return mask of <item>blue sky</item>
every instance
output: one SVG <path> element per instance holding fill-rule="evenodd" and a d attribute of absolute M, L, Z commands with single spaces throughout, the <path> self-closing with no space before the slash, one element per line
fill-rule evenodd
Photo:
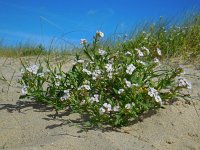
<path fill-rule="evenodd" d="M 33 42 L 47 44 L 54 38 L 62 38 L 72 43 L 78 43 L 80 38 L 84 38 L 91 39 L 92 35 L 98 30 L 104 31 L 106 37 L 112 34 L 117 30 L 118 33 L 125 33 L 131 30 L 131 28 L 137 24 L 159 18 L 160 16 L 167 17 L 174 17 L 182 13 L 195 7 L 195 8 L 200 9 L 200 0 L 83 0 L 45 0 L 0 0 L 0 39 L 3 39 L 4 44 L 15 44 L 19 42 Z"/>

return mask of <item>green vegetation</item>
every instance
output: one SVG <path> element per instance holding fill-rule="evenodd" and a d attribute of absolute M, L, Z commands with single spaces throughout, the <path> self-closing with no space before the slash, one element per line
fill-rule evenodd
<path fill-rule="evenodd" d="M 19 82 L 22 86 L 22 94 L 19 98 L 27 98 L 45 104 L 54 108 L 56 112 L 67 109 L 71 113 L 77 112 L 82 116 L 88 116 L 89 122 L 89 126 L 100 126 L 107 124 L 114 126 L 122 126 L 127 125 L 130 121 L 135 119 L 143 113 L 153 109 L 158 109 L 172 99 L 181 97 L 188 98 L 189 95 L 183 94 L 183 89 L 191 89 L 191 84 L 185 79 L 181 77 L 183 69 L 179 67 L 172 67 L 161 64 L 160 60 L 172 57 L 178 57 L 190 62 L 198 59 L 200 55 L 200 14 L 196 13 L 195 15 L 191 16 L 176 24 L 162 18 L 155 24 L 147 24 L 139 29 L 130 36 L 119 37 L 115 40 L 109 39 L 103 40 L 104 34 L 98 30 L 91 43 L 85 39 L 81 39 L 82 48 L 76 48 L 71 54 L 77 53 L 75 63 L 69 72 L 63 71 L 65 63 L 61 61 L 54 65 L 50 64 L 50 57 L 44 57 L 44 62 L 37 61 L 32 65 L 22 62 L 21 78 Z M 41 45 L 33 47 L 29 46 L 24 46 L 16 48 L 0 48 L 0 55 L 7 56 L 16 56 L 45 55 L 53 54 L 63 57 L 71 52 L 65 50 L 61 51 L 53 50 L 48 51 Z"/>
<path fill-rule="evenodd" d="M 116 41 L 117 40 L 108 39 L 105 43 L 105 45 L 111 45 L 113 42 L 112 46 L 114 50 L 116 45 L 120 44 L 125 42 L 128 45 L 133 45 L 136 47 L 140 47 L 144 46 L 147 47 L 152 50 L 157 48 L 158 46 L 161 50 L 162 48 L 163 58 L 177 57 L 175 56 L 177 56 L 183 60 L 193 62 L 191 61 L 198 60 L 200 57 L 200 13 L 196 13 L 192 15 L 190 12 L 190 14 L 178 23 L 174 23 L 174 21 L 166 20 L 161 17 L 155 24 L 148 23 L 137 28 L 133 31 L 131 36 L 123 36 Z"/>
<path fill-rule="evenodd" d="M 4 46 L 2 43 L 0 46 L 0 56 L 9 57 L 13 57 L 28 56 L 38 55 L 42 54 L 46 54 L 48 52 L 44 50 L 46 49 L 41 45 L 36 45 L 36 46 L 28 44 L 20 44 L 16 46 Z"/>
<path fill-rule="evenodd" d="M 136 47 L 140 47 L 145 46 L 152 50 L 158 48 L 162 49 L 163 57 L 166 58 L 179 56 L 179 57 L 186 61 L 192 61 L 200 59 L 200 13 L 190 13 L 184 16 L 182 20 L 177 22 L 172 20 L 164 19 L 161 17 L 157 22 L 153 24 L 151 23 L 147 23 L 143 25 L 136 27 L 134 31 L 130 35 L 126 36 L 122 36 L 121 38 L 117 35 L 104 41 L 103 45 L 108 46 L 114 49 L 120 44 L 125 42 L 127 45 L 131 44 Z M 50 48 L 50 50 L 45 48 L 41 45 L 20 44 L 17 46 L 5 46 L 2 44 L 0 44 L 0 56 L 14 57 L 38 55 L 44 54 L 49 54 L 49 52 L 55 52 L 58 54 L 71 53 L 75 54 L 76 52 L 81 50 L 79 48 L 75 48 L 70 53 L 65 47 L 62 51 L 57 48 L 57 50 Z"/>
<path fill-rule="evenodd" d="M 76 112 L 83 116 L 88 116 L 89 127 L 99 126 L 100 127 L 105 124 L 113 126 L 122 126 L 127 125 L 130 121 L 135 119 L 143 113 L 149 110 L 160 108 L 170 100 L 174 98 L 183 97 L 188 97 L 181 91 L 184 89 L 191 89 L 191 84 L 185 79 L 181 77 L 181 73 L 183 73 L 183 69 L 179 67 L 171 67 L 163 65 L 161 66 L 159 59 L 162 55 L 162 50 L 157 47 L 150 49 L 142 45 L 138 47 L 135 43 L 135 41 L 127 41 L 116 46 L 114 51 L 109 45 L 105 46 L 102 45 L 102 39 L 104 36 L 103 32 L 98 31 L 94 37 L 92 44 L 88 43 L 85 39 L 80 40 L 83 45 L 84 58 L 78 54 L 76 57 L 76 62 L 69 72 L 63 72 L 62 62 L 54 67 L 50 65 L 48 58 L 45 64 L 40 63 L 32 65 L 23 63 L 23 68 L 21 71 L 21 78 L 19 82 L 22 86 L 22 94 L 20 98 L 28 98 L 52 107 L 58 112 L 60 110 L 68 110 L 71 114 Z"/>

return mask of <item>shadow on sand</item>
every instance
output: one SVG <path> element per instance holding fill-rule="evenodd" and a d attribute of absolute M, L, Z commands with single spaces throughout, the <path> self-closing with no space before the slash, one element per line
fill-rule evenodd
<path fill-rule="evenodd" d="M 20 101 L 20 100 L 15 104 L 0 104 L 0 111 L 3 110 L 7 110 L 7 112 L 12 113 L 15 111 L 25 114 L 26 111 L 34 109 L 33 110 L 36 112 L 52 112 L 51 114 L 47 114 L 45 118 L 40 118 L 47 121 L 54 120 L 61 122 L 60 124 L 54 124 L 46 126 L 46 129 L 53 129 L 59 127 L 65 126 L 66 125 L 71 126 L 75 126 L 80 127 L 80 132 L 91 130 L 100 130 L 103 132 L 108 132 L 115 131 L 120 132 L 120 127 L 113 127 L 106 125 L 102 125 L 104 126 L 100 128 L 97 126 L 89 126 L 89 117 L 87 114 L 79 115 L 78 114 L 79 117 L 71 117 L 73 118 L 69 117 L 71 119 L 66 119 L 66 116 L 70 116 L 70 114 L 72 114 L 72 111 L 69 107 L 67 110 L 54 113 L 52 113 L 56 111 L 51 107 L 49 107 L 43 104 L 38 103 L 34 101 Z M 137 118 L 131 121 L 126 125 L 129 126 L 139 123 L 137 122 L 142 122 L 143 120 L 152 116 L 156 114 L 157 113 L 157 109 L 153 109 L 145 112 Z M 168 101 L 168 105 L 172 105 L 176 100 L 170 100 L 172 101 Z"/>

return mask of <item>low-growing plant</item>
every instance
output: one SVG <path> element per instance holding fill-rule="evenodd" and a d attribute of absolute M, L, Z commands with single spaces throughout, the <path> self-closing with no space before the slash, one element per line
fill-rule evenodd
<path fill-rule="evenodd" d="M 186 80 L 180 76 L 183 71 L 181 67 L 172 68 L 162 65 L 159 59 L 161 57 L 162 53 L 159 47 L 151 50 L 143 46 L 139 47 L 135 47 L 134 43 L 130 40 L 126 42 L 123 42 L 114 50 L 109 47 L 103 47 L 101 43 L 104 34 L 98 30 L 91 45 L 85 39 L 81 39 L 81 43 L 83 46 L 83 50 L 87 57 L 83 59 L 77 54 L 75 63 L 69 72 L 64 72 L 62 69 L 62 63 L 53 68 L 46 60 L 46 66 L 41 65 L 41 63 L 29 66 L 29 64 L 23 64 L 22 75 L 18 82 L 23 86 L 21 98 L 30 98 L 36 101 L 52 106 L 57 110 L 70 109 L 72 113 L 77 112 L 82 115 L 88 115 L 90 124 L 101 126 L 105 124 L 108 124 L 112 126 L 120 126 L 127 125 L 128 122 L 136 118 L 143 113 L 149 110 L 159 108 L 169 100 L 184 95 L 181 91 L 185 88 L 191 88 L 191 84 Z"/>

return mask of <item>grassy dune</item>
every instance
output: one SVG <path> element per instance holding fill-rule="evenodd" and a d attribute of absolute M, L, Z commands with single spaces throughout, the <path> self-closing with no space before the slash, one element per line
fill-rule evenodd
<path fill-rule="evenodd" d="M 177 22 L 167 19 L 160 18 L 156 23 L 148 23 L 138 27 L 132 32 L 127 36 L 125 35 L 121 37 L 118 34 L 113 37 L 108 38 L 103 42 L 106 47 L 108 45 L 113 48 L 117 46 L 119 48 L 118 46 L 123 43 L 128 47 L 133 44 L 136 47 L 140 47 L 144 46 L 150 49 L 153 49 L 159 47 L 163 53 L 163 57 L 167 58 L 172 57 L 178 57 L 186 61 L 198 60 L 200 56 L 200 13 L 190 13 L 189 15 L 185 15 L 182 20 Z M 0 48 L 0 56 L 13 57 L 29 56 L 38 55 L 45 55 L 51 53 L 62 54 L 60 55 L 67 54 L 74 54 L 81 49 L 75 47 L 74 50 L 70 51 L 66 48 L 61 50 L 53 48 L 46 49 L 42 44 L 37 45 L 25 44 L 20 44 L 16 46 L 5 46 L 1 41 Z"/>

